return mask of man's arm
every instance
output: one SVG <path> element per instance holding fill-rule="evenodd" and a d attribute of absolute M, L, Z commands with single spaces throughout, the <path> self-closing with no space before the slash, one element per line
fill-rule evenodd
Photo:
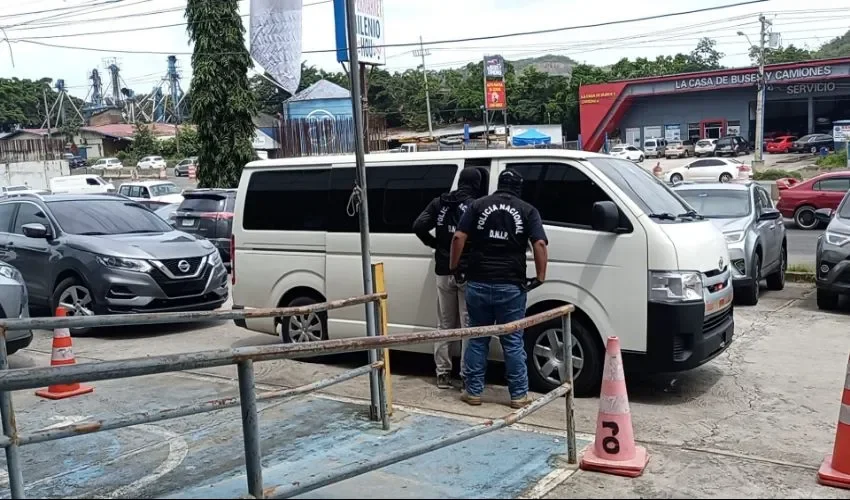
<path fill-rule="evenodd" d="M 460 263 L 461 257 L 468 239 L 468 235 L 472 230 L 475 222 L 474 208 L 474 204 L 470 204 L 464 212 L 460 220 L 456 231 L 453 236 L 450 252 L 449 268 L 452 272 L 456 271 Z"/>
<path fill-rule="evenodd" d="M 454 272 L 458 268 L 463 251 L 468 237 L 468 234 L 459 230 L 454 233 L 451 245 L 449 267 L 450 270 Z"/>
<path fill-rule="evenodd" d="M 427 246 L 431 248 L 436 248 L 437 244 L 436 237 L 429 232 L 436 227 L 436 221 L 438 209 L 438 199 L 434 198 L 413 223 L 413 230 L 417 237 Z"/>
<path fill-rule="evenodd" d="M 529 238 L 532 244 L 532 249 L 535 263 L 536 277 L 541 282 L 545 281 L 548 263 L 548 240 L 538 211 L 534 209 L 529 218 Z"/>

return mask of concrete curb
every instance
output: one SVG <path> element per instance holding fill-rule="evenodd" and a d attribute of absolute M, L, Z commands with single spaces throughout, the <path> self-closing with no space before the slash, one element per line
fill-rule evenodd
<path fill-rule="evenodd" d="M 792 282 L 805 283 L 815 283 L 815 272 L 786 271 L 786 281 Z"/>

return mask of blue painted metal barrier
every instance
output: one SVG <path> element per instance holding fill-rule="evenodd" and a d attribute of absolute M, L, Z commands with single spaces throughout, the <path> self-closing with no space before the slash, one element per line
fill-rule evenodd
<path fill-rule="evenodd" d="M 507 334 L 560 317 L 565 338 L 572 336 L 569 315 L 575 308 L 566 305 L 507 324 L 446 330 L 434 330 L 394 336 L 380 336 L 305 343 L 233 348 L 41 368 L 9 369 L 5 340 L 8 330 L 32 329 L 83 328 L 128 325 L 179 323 L 270 317 L 290 317 L 386 300 L 386 292 L 299 307 L 174 313 L 152 313 L 105 316 L 78 316 L 0 320 L 0 416 L 3 434 L 0 438 L 0 446 L 5 448 L 11 498 L 25 498 L 22 462 L 18 454 L 20 446 L 160 421 L 240 406 L 242 421 L 248 493 L 253 498 L 284 498 L 301 494 L 509 426 L 558 398 L 566 394 L 566 434 L 568 462 L 576 464 L 576 440 L 573 414 L 572 359 L 569 342 L 563 342 L 566 379 L 562 385 L 524 408 L 497 419 L 373 460 L 357 462 L 296 484 L 263 487 L 257 402 L 299 396 L 374 372 L 379 383 L 377 398 L 371 405 L 379 410 L 373 418 L 381 421 L 383 430 L 389 430 L 390 424 L 384 375 L 385 364 L 383 350 L 402 346 Z M 49 385 L 123 378 L 229 365 L 237 365 L 239 389 L 239 397 L 206 401 L 178 407 L 86 421 L 29 433 L 18 433 L 12 401 L 12 391 L 38 388 Z M 379 354 L 375 362 L 301 387 L 258 393 L 254 389 L 254 362 L 374 350 Z"/>

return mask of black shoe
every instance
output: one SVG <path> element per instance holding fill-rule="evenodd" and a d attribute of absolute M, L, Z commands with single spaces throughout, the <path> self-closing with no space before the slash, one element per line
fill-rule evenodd
<path fill-rule="evenodd" d="M 437 387 L 441 389 L 448 389 L 452 388 L 451 379 L 450 374 L 438 374 L 437 377 Z"/>

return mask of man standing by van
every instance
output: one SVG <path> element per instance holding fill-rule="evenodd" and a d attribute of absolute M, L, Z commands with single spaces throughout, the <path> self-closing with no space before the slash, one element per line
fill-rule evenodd
<path fill-rule="evenodd" d="M 479 193 L 482 179 L 480 172 L 476 169 L 465 169 L 461 171 L 457 189 L 433 199 L 413 224 L 413 230 L 422 242 L 435 250 L 435 266 L 439 329 L 453 329 L 467 326 L 467 311 L 463 284 L 457 282 L 454 275 L 449 268 L 449 258 L 452 239 L 462 214 Z M 450 348 L 452 341 L 434 343 L 434 355 L 438 387 L 444 389 L 451 388 L 451 378 L 452 362 Z M 463 340 L 461 356 L 461 377 L 464 376 L 463 354 L 467 343 Z M 435 228 L 435 236 L 429 232 Z M 459 262 L 462 270 L 465 262 Z"/>
<path fill-rule="evenodd" d="M 538 210 L 520 198 L 522 191 L 522 178 L 516 171 L 508 169 L 500 174 L 496 192 L 473 202 L 463 215 L 452 242 L 450 260 L 450 269 L 457 273 L 465 246 L 469 242 L 466 295 L 470 327 L 507 323 L 524 318 L 526 310 L 526 291 L 545 280 L 548 260 L 547 239 Z M 512 408 L 522 408 L 531 402 L 528 396 L 528 378 L 523 330 L 499 337 L 503 349 Z M 462 399 L 470 405 L 480 405 L 486 371 L 490 337 L 469 338 L 464 358 L 465 376 L 465 388 Z M 532 247 L 537 277 L 529 281 L 526 276 L 526 252 L 530 243 Z"/>

